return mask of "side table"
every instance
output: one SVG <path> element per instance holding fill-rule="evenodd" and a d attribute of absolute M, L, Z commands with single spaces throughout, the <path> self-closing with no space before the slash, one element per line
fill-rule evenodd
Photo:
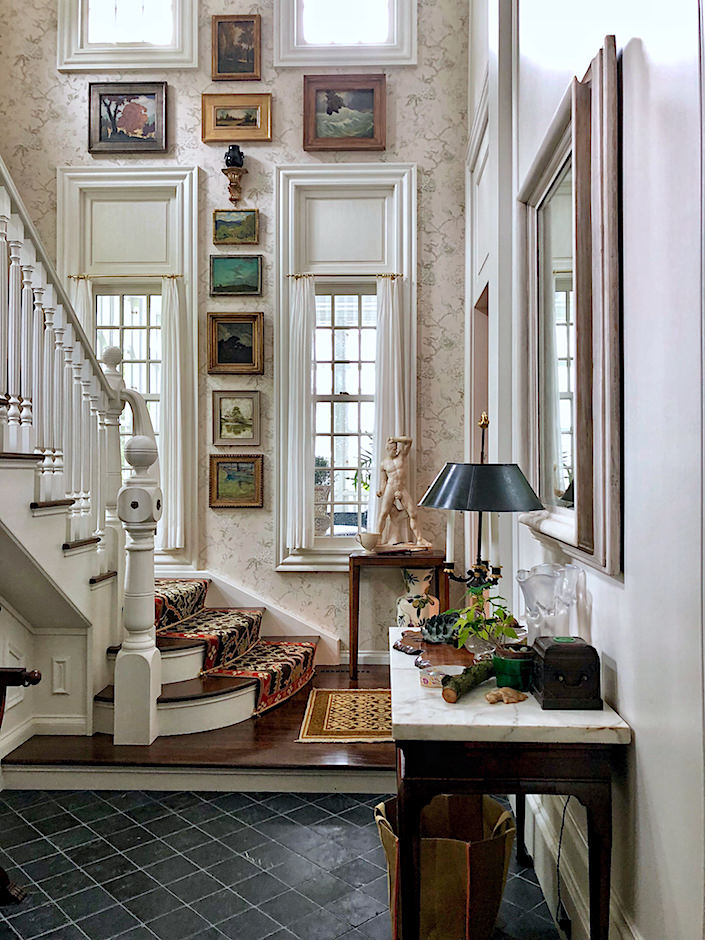
<path fill-rule="evenodd" d="M 360 569 L 364 567 L 379 568 L 434 568 L 434 591 L 440 602 L 441 611 L 447 610 L 449 605 L 449 579 L 445 567 L 445 558 L 444 553 L 406 551 L 391 553 L 368 553 L 360 551 L 352 553 L 349 557 L 349 647 L 350 655 L 349 674 L 351 679 L 356 679 L 358 675 Z"/>

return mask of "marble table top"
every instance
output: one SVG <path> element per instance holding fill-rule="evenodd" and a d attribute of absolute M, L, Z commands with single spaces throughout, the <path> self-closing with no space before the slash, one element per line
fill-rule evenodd
<path fill-rule="evenodd" d="M 413 665 L 415 657 L 394 650 L 391 645 L 401 637 L 401 629 L 390 629 L 390 664 L 393 736 L 395 740 L 406 740 L 586 744 L 629 744 L 632 736 L 631 728 L 606 702 L 601 711 L 579 710 L 542 710 L 532 694 L 524 701 L 515 705 L 489 705 L 484 694 L 496 686 L 494 678 L 474 689 L 455 704 L 444 702 L 440 689 L 421 687 L 417 668 Z"/>

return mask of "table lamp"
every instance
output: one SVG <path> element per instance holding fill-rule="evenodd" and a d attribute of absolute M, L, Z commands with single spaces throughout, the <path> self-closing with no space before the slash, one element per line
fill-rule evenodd
<path fill-rule="evenodd" d="M 446 531 L 446 561 L 450 566 L 453 562 L 453 510 L 478 511 L 477 557 L 474 567 L 468 570 L 466 578 L 460 578 L 449 572 L 451 579 L 465 583 L 470 587 L 489 583 L 496 584 L 501 576 L 501 565 L 491 566 L 488 560 L 482 560 L 482 512 L 525 512 L 543 509 L 542 504 L 517 464 L 492 464 L 483 462 L 478 464 L 446 463 L 418 504 L 423 507 L 451 510 Z"/>

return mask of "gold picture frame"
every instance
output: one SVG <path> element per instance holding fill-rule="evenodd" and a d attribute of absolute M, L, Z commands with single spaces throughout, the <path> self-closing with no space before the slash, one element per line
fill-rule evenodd
<path fill-rule="evenodd" d="M 230 209 L 213 211 L 213 242 L 214 246 L 229 245 L 259 245 L 259 209 L 254 209 Z"/>
<path fill-rule="evenodd" d="M 272 99 L 271 93 L 261 94 L 202 94 L 202 142 L 240 143 L 244 141 L 272 141 L 271 122 Z"/>
<path fill-rule="evenodd" d="M 263 337 L 263 312 L 251 313 L 208 313 L 208 373 L 213 374 L 264 374 Z"/>
<path fill-rule="evenodd" d="M 261 80 L 261 18 L 259 14 L 233 15 L 212 15 L 212 81 L 242 81 Z"/>
<path fill-rule="evenodd" d="M 263 454 L 258 454 L 210 455 L 209 494 L 209 508 L 263 508 Z"/>

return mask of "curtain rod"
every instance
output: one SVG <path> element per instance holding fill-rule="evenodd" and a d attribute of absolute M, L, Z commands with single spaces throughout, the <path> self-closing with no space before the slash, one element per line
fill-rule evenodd
<path fill-rule="evenodd" d="M 81 280 L 116 279 L 125 280 L 131 279 L 137 280 L 163 278 L 178 279 L 184 276 L 181 274 L 141 274 L 119 275 L 102 275 L 70 274 L 66 276 L 70 279 Z"/>
<path fill-rule="evenodd" d="M 319 278 L 323 279 L 338 278 L 348 278 L 346 279 L 365 277 L 388 278 L 393 280 L 399 278 L 403 278 L 404 274 L 394 273 L 368 274 L 357 274 L 353 273 L 347 274 L 334 274 L 312 273 L 295 273 L 286 275 L 287 278 L 297 279 L 308 278 Z"/>

